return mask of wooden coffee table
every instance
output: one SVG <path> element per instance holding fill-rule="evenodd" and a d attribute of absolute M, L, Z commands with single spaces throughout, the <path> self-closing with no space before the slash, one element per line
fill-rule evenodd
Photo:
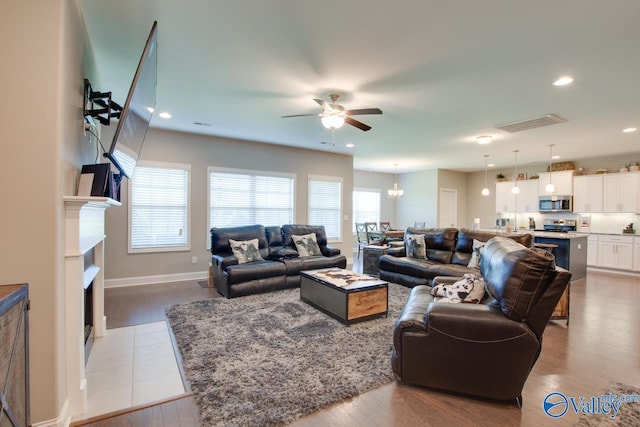
<path fill-rule="evenodd" d="M 301 272 L 300 296 L 301 300 L 313 306 L 323 312 L 337 319 L 347 325 L 358 321 L 362 321 L 381 316 L 386 316 L 388 312 L 388 283 L 373 277 L 338 268 L 330 268 Z"/>

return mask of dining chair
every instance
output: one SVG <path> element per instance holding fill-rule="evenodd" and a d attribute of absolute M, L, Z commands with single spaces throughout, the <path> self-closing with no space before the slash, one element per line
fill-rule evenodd
<path fill-rule="evenodd" d="M 386 232 L 391 231 L 391 226 L 389 221 L 380 221 L 379 226 L 380 226 L 379 228 L 381 232 Z"/>
<path fill-rule="evenodd" d="M 356 223 L 355 222 L 358 245 L 358 252 L 357 256 L 359 259 L 361 251 L 363 247 L 368 245 L 368 234 L 367 232 L 365 223 Z"/>
<path fill-rule="evenodd" d="M 418 221 L 414 222 L 414 228 L 425 228 L 425 222 L 416 222 Z"/>
<path fill-rule="evenodd" d="M 382 245 L 384 240 L 384 234 L 379 231 L 378 227 L 376 222 L 365 222 L 365 226 L 367 234 L 367 240 L 369 245 Z"/>

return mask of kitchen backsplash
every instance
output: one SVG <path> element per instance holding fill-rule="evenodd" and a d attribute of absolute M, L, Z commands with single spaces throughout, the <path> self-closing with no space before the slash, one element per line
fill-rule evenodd
<path fill-rule="evenodd" d="M 544 224 L 545 219 L 566 219 L 577 220 L 577 232 L 593 233 L 622 234 L 624 229 L 631 223 L 635 225 L 632 227 L 636 230 L 640 230 L 640 214 L 597 213 L 586 214 L 564 213 L 549 213 L 545 214 L 537 213 L 531 213 L 527 214 L 517 214 L 517 224 L 519 228 L 524 227 L 528 229 L 530 216 L 534 220 L 536 229 L 542 229 Z M 496 217 L 510 219 L 511 223 L 514 224 L 514 214 L 503 214 Z M 636 232 L 640 237 L 640 232 Z M 495 226 L 492 223 L 490 227 Z"/>

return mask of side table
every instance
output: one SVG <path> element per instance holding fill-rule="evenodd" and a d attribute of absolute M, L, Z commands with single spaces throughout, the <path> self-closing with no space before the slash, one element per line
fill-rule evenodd
<path fill-rule="evenodd" d="M 363 248 L 363 273 L 368 274 L 374 276 L 379 276 L 379 258 L 386 253 L 389 246 L 385 245 L 381 246 L 370 245 Z"/>

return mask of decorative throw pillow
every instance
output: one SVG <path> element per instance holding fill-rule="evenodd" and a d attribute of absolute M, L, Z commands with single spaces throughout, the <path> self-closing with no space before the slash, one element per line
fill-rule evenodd
<path fill-rule="evenodd" d="M 316 233 L 311 233 L 306 235 L 293 235 L 291 236 L 294 243 L 298 252 L 301 257 L 316 256 L 321 256 L 322 254 L 317 242 Z"/>
<path fill-rule="evenodd" d="M 414 258 L 426 258 L 426 247 L 425 236 L 421 234 L 407 234 L 405 238 L 406 253 L 407 257 Z"/>
<path fill-rule="evenodd" d="M 484 246 L 486 242 L 479 241 L 473 238 L 472 254 L 471 258 L 467 266 L 468 268 L 472 268 L 479 269 L 480 267 L 480 260 Z"/>
<path fill-rule="evenodd" d="M 259 243 L 258 239 L 254 239 L 245 241 L 237 241 L 229 238 L 229 243 L 231 247 L 232 251 L 234 255 L 238 260 L 239 264 L 258 261 L 264 261 L 259 251 Z"/>
<path fill-rule="evenodd" d="M 433 287 L 430 291 L 431 294 L 437 297 L 442 297 L 437 302 L 456 303 L 469 303 L 478 304 L 484 296 L 485 292 L 484 280 L 483 279 L 472 274 L 465 274 L 462 279 L 450 284 L 439 284 Z"/>

